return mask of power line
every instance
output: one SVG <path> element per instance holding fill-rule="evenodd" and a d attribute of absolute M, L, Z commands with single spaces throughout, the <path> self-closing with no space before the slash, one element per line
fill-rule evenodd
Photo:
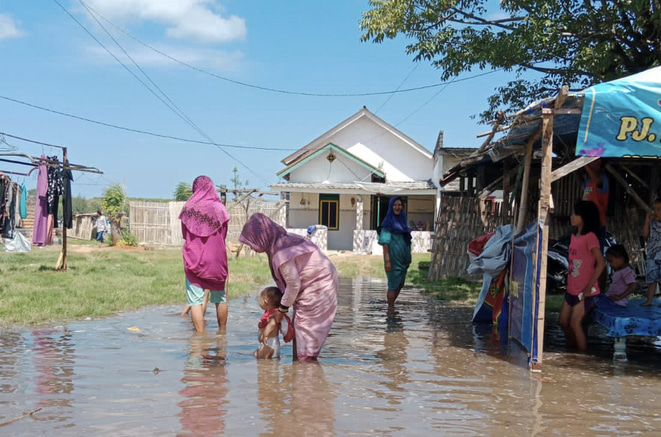
<path fill-rule="evenodd" d="M 110 50 L 81 22 L 70 12 L 65 8 L 59 0 L 53 0 L 64 12 L 112 57 L 128 72 L 152 94 L 175 114 L 199 133 L 204 138 L 210 142 L 215 143 L 209 136 L 177 107 L 158 85 L 155 84 L 133 59 L 130 55 L 110 33 L 88 8 L 88 12 L 97 23 L 120 49 L 155 87 L 165 96 L 165 99 L 158 94 L 133 71 L 126 65 Z M 247 165 L 220 146 L 216 146 L 225 154 L 260 179 L 266 181 L 263 177 Z M 87 9 L 86 5 L 82 0 L 78 0 L 80 4 Z"/>
<path fill-rule="evenodd" d="M 87 117 L 64 112 L 41 106 L 17 99 L 6 96 L 0 95 L 1 99 L 35 109 L 74 119 L 81 121 L 106 127 L 138 134 L 150 136 L 158 138 L 190 143 L 216 146 L 220 147 L 250 150 L 275 151 L 293 151 L 298 149 L 290 148 L 281 148 L 266 146 L 249 146 L 224 143 L 220 143 L 191 139 L 134 128 L 119 125 L 92 119 Z"/>
<path fill-rule="evenodd" d="M 83 1 L 79 0 L 79 3 L 87 10 L 89 14 L 115 44 L 142 74 L 151 84 L 169 103 L 168 107 L 175 112 L 178 116 L 183 118 L 188 123 L 197 127 L 193 122 L 175 103 L 151 78 L 140 66 L 126 50 L 120 44 L 94 14 L 90 7 Z M 97 40 L 98 43 L 101 44 L 104 49 L 126 68 L 122 62 L 117 58 L 104 46 Z M 144 82 L 140 81 L 145 86 Z"/>
<path fill-rule="evenodd" d="M 137 43 L 174 62 L 197 72 L 240 86 L 256 89 L 263 91 L 282 94 L 312 97 L 363 97 L 405 93 L 440 87 L 445 85 L 457 83 L 488 75 L 503 70 L 503 68 L 496 69 L 470 76 L 454 79 L 448 81 L 437 83 L 402 89 L 398 88 L 394 90 L 367 92 L 349 93 L 327 93 L 307 91 L 298 91 L 279 88 L 274 88 L 242 81 L 230 78 L 191 64 L 175 57 L 143 41 L 125 29 L 117 25 L 89 6 L 86 7 L 92 10 L 98 17 Z"/>
<path fill-rule="evenodd" d="M 417 69 L 420 64 L 416 63 L 402 81 L 401 81 L 396 90 L 399 90 Z M 376 109 L 375 114 L 378 114 L 381 109 L 394 97 L 395 93 L 391 93 L 387 98 L 380 106 Z"/>
<path fill-rule="evenodd" d="M 412 117 L 414 115 L 424 108 L 426 106 L 445 90 L 449 85 L 449 84 L 443 87 L 439 90 L 426 101 L 421 105 L 402 119 L 394 125 L 396 126 L 396 127 L 402 124 Z"/>

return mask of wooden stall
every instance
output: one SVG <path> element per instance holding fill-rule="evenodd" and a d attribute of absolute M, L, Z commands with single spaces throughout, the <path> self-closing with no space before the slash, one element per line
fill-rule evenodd
<path fill-rule="evenodd" d="M 448 172 L 441 181 L 442 186 L 461 177 L 461 191 L 457 199 L 444 199 L 445 204 L 437 220 L 438 227 L 434 244 L 430 279 L 438 279 L 450 276 L 465 276 L 466 254 L 468 242 L 503 224 L 513 224 L 518 233 L 537 223 L 537 245 L 533 254 L 534 299 L 531 303 L 534 313 L 534 344 L 524 345 L 530 354 L 531 369 L 540 369 L 542 364 L 546 286 L 546 265 L 549 241 L 568 235 L 571 231 L 570 218 L 575 202 L 581 198 L 584 167 L 598 159 L 602 159 L 602 168 L 609 181 L 607 221 L 608 230 L 618 241 L 629 249 L 632 263 L 639 274 L 644 274 L 644 253 L 640 236 L 644 219 L 654 201 L 660 194 L 661 159 L 657 156 L 614 156 L 604 157 L 590 155 L 576 156 L 579 128 L 584 108 L 585 93 L 569 93 L 565 87 L 553 98 L 537 102 L 517 114 L 506 129 L 501 128 L 502 120 L 494 124 L 494 130 L 506 132 L 502 137 L 492 142 L 487 141 L 480 149 Z M 485 192 L 502 192 L 501 207 L 486 222 L 478 205 L 483 201 Z M 495 135 L 488 134 L 489 141 Z"/>

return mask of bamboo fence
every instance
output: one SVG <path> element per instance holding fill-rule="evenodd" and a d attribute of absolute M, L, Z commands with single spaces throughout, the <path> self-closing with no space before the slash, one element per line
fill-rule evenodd
<path fill-rule="evenodd" d="M 131 232 L 136 238 L 139 244 L 173 246 L 179 246 L 183 245 L 179 215 L 186 202 L 165 202 L 131 201 L 129 213 L 129 227 Z M 284 226 L 285 210 L 285 202 L 272 203 L 254 199 L 247 199 L 241 202 L 231 202 L 227 205 L 230 215 L 230 220 L 227 238 L 228 245 L 237 245 L 239 236 L 248 218 L 255 213 L 262 213 L 268 216 L 278 223 Z"/>

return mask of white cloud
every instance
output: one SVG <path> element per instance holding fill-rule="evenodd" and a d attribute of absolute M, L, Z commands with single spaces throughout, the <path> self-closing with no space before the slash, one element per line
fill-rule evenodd
<path fill-rule="evenodd" d="M 207 43 L 222 43 L 245 39 L 247 30 L 244 19 L 233 15 L 225 16 L 221 14 L 220 7 L 216 0 L 85 0 L 91 8 L 110 20 L 130 21 L 134 20 L 155 22 L 165 25 L 168 36 L 179 39 L 189 39 Z"/>
<path fill-rule="evenodd" d="M 11 16 L 3 14 L 0 14 L 0 40 L 13 39 L 19 38 L 24 36 L 24 31 L 20 30 L 18 26 Z"/>
<path fill-rule="evenodd" d="M 202 48 L 185 47 L 159 44 L 153 47 L 183 62 L 199 67 L 226 72 L 238 70 L 243 61 L 244 57 L 241 52 L 231 52 Z M 136 44 L 122 45 L 140 67 L 175 67 L 179 65 L 173 61 L 143 46 Z M 116 64 L 115 60 L 102 48 L 97 45 L 87 47 L 87 51 L 99 62 L 111 64 Z M 132 67 L 130 60 L 119 50 L 108 44 L 109 49 L 128 66 Z"/>

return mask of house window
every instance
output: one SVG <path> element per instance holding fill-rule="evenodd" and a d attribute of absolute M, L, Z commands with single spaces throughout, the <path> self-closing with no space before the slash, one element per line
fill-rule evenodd
<path fill-rule="evenodd" d="M 319 224 L 326 226 L 330 230 L 339 230 L 339 216 L 340 210 L 339 199 L 339 195 L 324 194 L 320 194 L 319 207 Z"/>

